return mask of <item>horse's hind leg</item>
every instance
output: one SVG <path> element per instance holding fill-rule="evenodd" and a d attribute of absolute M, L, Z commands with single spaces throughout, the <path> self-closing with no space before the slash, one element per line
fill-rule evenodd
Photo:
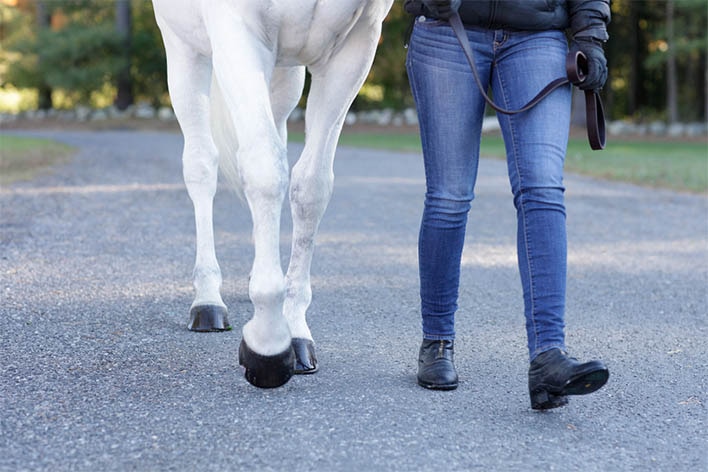
<path fill-rule="evenodd" d="M 312 336 L 306 321 L 306 313 L 311 301 L 310 269 L 318 227 L 332 194 L 333 182 L 333 163 L 335 151 L 346 113 L 364 81 L 372 63 L 381 28 L 372 27 L 371 23 L 361 21 L 351 32 L 347 42 L 328 62 L 311 66 L 312 84 L 309 94 L 306 115 L 306 143 L 302 154 L 291 173 L 290 199 L 293 224 L 293 234 L 291 259 L 286 278 L 287 295 L 284 307 L 284 313 L 291 331 L 296 358 L 296 373 L 314 373 L 318 368 Z"/>
<path fill-rule="evenodd" d="M 185 183 L 194 207 L 196 227 L 196 258 L 193 275 L 193 281 L 196 293 L 190 312 L 189 329 L 195 331 L 222 331 L 230 329 L 226 306 L 220 296 L 221 274 L 215 253 L 213 227 L 213 200 L 217 185 L 218 159 L 217 150 L 211 136 L 209 121 L 209 92 L 211 77 L 211 59 L 193 51 L 166 27 L 162 31 L 167 54 L 168 82 L 171 101 L 184 136 L 183 173 Z"/>
<path fill-rule="evenodd" d="M 270 88 L 271 106 L 275 124 L 282 142 L 287 144 L 287 120 L 290 115 L 296 106 L 302 94 L 305 80 L 305 66 L 295 66 L 293 67 L 276 67 L 273 72 Z"/>
<path fill-rule="evenodd" d="M 299 265 L 296 261 L 286 277 L 286 296 L 283 311 L 288 320 L 292 336 L 292 346 L 296 357 L 295 374 L 309 374 L 317 371 L 317 364 L 314 343 L 308 327 L 304 321 L 304 313 L 311 297 L 309 287 L 309 281 L 305 286 L 297 281 L 302 279 L 302 274 L 295 274 Z M 283 143 L 287 142 L 287 119 L 301 97 L 305 78 L 305 67 L 295 67 L 291 68 L 275 68 L 271 86 L 271 103 L 275 122 Z M 292 315 L 297 312 L 302 313 L 300 317 Z M 305 276 L 309 278 L 309 271 Z"/>

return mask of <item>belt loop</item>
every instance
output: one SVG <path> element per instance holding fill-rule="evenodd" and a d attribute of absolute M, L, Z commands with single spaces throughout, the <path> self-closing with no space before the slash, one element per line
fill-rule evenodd
<path fill-rule="evenodd" d="M 497 29 L 498 30 L 494 30 L 494 41 L 495 45 L 498 45 L 502 43 L 503 41 L 503 34 L 501 38 L 500 37 L 500 33 L 502 33 L 502 31 Z"/>

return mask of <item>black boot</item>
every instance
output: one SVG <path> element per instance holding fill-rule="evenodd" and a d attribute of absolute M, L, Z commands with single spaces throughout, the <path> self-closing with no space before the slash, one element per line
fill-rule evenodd
<path fill-rule="evenodd" d="M 450 340 L 430 340 L 424 339 L 420 348 L 417 379 L 419 385 L 428 389 L 443 390 L 452 390 L 457 388 L 458 384 L 458 377 L 455 369 L 453 357 L 454 347 L 454 341 Z"/>
<path fill-rule="evenodd" d="M 529 367 L 529 390 L 532 409 L 542 410 L 560 407 L 568 403 L 566 395 L 581 395 L 591 393 L 599 389 L 607 382 L 609 375 L 608 369 L 601 361 L 597 360 L 581 363 L 574 358 L 568 357 L 566 353 L 557 348 L 542 353 L 535 358 Z"/>

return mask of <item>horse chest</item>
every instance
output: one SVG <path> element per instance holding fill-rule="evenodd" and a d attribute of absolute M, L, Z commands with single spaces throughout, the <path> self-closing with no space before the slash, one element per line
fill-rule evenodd
<path fill-rule="evenodd" d="M 321 8 L 322 1 L 313 2 L 310 9 L 292 9 L 292 6 L 284 7 L 285 11 L 281 12 L 281 21 L 278 26 L 277 39 L 278 46 L 277 57 L 278 63 L 284 65 L 304 64 L 308 65 L 327 60 L 340 46 L 361 16 L 367 2 L 340 0 L 329 8 Z"/>
<path fill-rule="evenodd" d="M 386 13 L 389 0 L 313 0 L 265 1 L 254 4 L 246 0 L 153 0 L 159 22 L 168 24 L 173 31 L 196 50 L 205 55 L 211 55 L 213 37 L 209 27 L 210 18 L 233 18 L 234 28 L 246 28 L 252 32 L 254 40 L 261 42 L 275 54 L 276 63 L 286 66 L 314 64 L 324 62 L 341 47 L 356 23 L 365 15 L 380 21 L 381 12 Z"/>

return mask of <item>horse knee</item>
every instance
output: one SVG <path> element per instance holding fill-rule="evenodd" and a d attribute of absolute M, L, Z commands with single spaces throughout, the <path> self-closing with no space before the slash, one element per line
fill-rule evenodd
<path fill-rule="evenodd" d="M 185 143 L 182 160 L 184 180 L 188 187 L 192 184 L 211 184 L 215 185 L 217 179 L 218 169 L 218 153 L 212 140 L 201 139 L 185 139 Z"/>
<path fill-rule="evenodd" d="M 293 172 L 293 178 L 290 189 L 290 197 L 291 205 L 295 215 L 301 218 L 306 218 L 310 216 L 320 217 L 324 212 L 332 194 L 334 179 L 332 173 L 311 173 L 307 174 L 294 171 Z"/>
<path fill-rule="evenodd" d="M 244 163 L 241 167 L 241 172 L 245 194 L 249 201 L 265 201 L 269 202 L 275 200 L 279 202 L 284 198 L 288 184 L 288 167 L 286 149 L 276 144 L 271 147 L 261 147 L 245 150 L 238 160 Z"/>

